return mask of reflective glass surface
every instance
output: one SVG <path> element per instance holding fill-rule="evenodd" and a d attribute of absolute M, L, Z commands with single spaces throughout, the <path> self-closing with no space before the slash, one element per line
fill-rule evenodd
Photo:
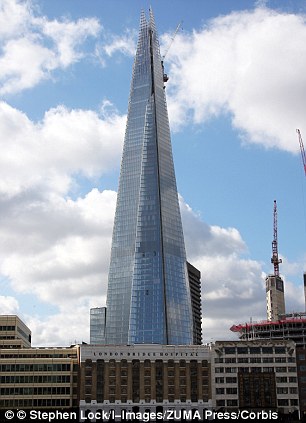
<path fill-rule="evenodd" d="M 107 299 L 106 343 L 113 344 L 153 343 L 168 344 L 192 344 L 192 320 L 190 294 L 187 273 L 185 249 L 173 162 L 168 118 L 159 45 L 152 12 L 148 23 L 143 13 L 141 17 L 140 31 L 132 79 L 127 123 L 121 168 L 113 235 Z"/>

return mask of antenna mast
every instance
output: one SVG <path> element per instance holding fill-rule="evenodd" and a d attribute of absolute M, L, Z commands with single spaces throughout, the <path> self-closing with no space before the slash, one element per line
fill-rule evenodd
<path fill-rule="evenodd" d="M 279 264 L 283 262 L 282 261 L 278 256 L 278 249 L 277 228 L 277 204 L 275 199 L 274 201 L 273 222 L 273 232 L 272 251 L 272 255 L 271 262 L 274 266 L 274 276 L 279 276 Z"/>

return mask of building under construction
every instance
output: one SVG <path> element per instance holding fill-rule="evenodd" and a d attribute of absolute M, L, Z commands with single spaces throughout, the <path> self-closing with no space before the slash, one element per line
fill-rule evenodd
<path fill-rule="evenodd" d="M 279 273 L 279 265 L 282 261 L 278 255 L 278 247 L 277 224 L 277 206 L 276 201 L 274 201 L 273 220 L 273 232 L 272 251 L 272 255 L 271 262 L 274 268 L 274 273 L 266 277 L 266 286 L 267 318 L 268 321 L 274 321 L 279 319 L 281 315 L 285 314 L 284 284 L 284 283 Z"/>

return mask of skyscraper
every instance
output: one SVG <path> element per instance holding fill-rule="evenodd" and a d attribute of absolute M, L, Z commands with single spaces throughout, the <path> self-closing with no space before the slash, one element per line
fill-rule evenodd
<path fill-rule="evenodd" d="M 159 44 L 152 11 L 148 20 L 141 14 L 139 37 L 133 71 L 117 201 L 113 234 L 107 298 L 106 331 L 106 344 L 128 344 L 147 343 L 170 344 L 192 344 L 193 340 L 192 312 L 183 234 L 173 162 L 168 118 L 164 86 L 164 75 L 159 48 Z"/>

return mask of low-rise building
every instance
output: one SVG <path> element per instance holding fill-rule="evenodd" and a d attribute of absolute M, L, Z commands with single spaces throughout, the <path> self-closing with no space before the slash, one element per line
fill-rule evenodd
<path fill-rule="evenodd" d="M 0 348 L 0 409 L 6 408 L 13 409 L 19 408 L 26 409 L 30 408 L 33 409 L 54 408 L 58 409 L 76 407 L 78 406 L 78 346 L 63 348 L 57 347 L 41 348 L 18 348 L 12 349 Z"/>
<path fill-rule="evenodd" d="M 83 414 L 89 411 L 94 412 L 101 408 L 106 412 L 113 410 L 118 416 L 123 412 L 129 412 L 136 409 L 140 412 L 148 411 L 155 412 L 161 409 L 182 410 L 196 409 L 202 414 L 204 409 L 211 407 L 210 368 L 210 349 L 206 346 L 191 345 L 183 346 L 134 344 L 136 345 L 107 345 L 103 346 L 85 345 L 80 345 L 80 409 Z"/>
<path fill-rule="evenodd" d="M 237 409 L 273 409 L 285 414 L 299 411 L 299 400 L 295 342 L 291 341 L 278 341 L 272 340 L 266 341 L 217 341 L 212 348 L 211 368 L 212 386 L 212 400 L 214 408 Z"/>

